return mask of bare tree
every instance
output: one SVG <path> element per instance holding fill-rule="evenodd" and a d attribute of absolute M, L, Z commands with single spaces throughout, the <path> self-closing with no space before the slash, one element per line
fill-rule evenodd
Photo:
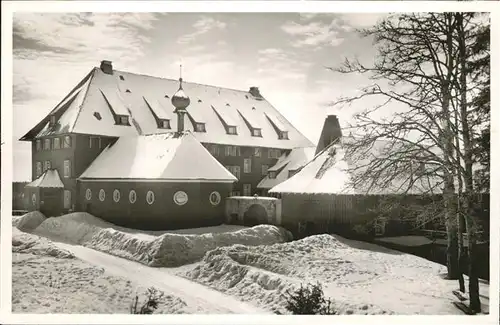
<path fill-rule="evenodd" d="M 346 60 L 342 66 L 333 70 L 342 73 L 366 73 L 374 83 L 364 88 L 358 96 L 339 99 L 332 104 L 340 106 L 368 98 L 382 98 L 381 103 L 355 114 L 355 123 L 350 126 L 354 130 L 356 140 L 349 143 L 346 150 L 346 156 L 366 162 L 351 169 L 353 185 L 358 187 L 362 184 L 370 184 L 367 190 L 375 188 L 387 189 L 393 185 L 393 190 L 403 194 L 442 194 L 445 207 L 444 212 L 448 237 L 448 278 L 458 279 L 458 249 L 457 228 L 454 197 L 454 176 L 455 166 L 459 165 L 455 155 L 454 131 L 455 127 L 450 118 L 451 102 L 453 95 L 453 71 L 456 65 L 454 58 L 456 53 L 451 32 L 456 27 L 452 14 L 406 14 L 408 15 L 392 16 L 370 29 L 362 31 L 364 35 L 373 37 L 378 50 L 377 59 L 372 67 L 368 67 L 357 61 Z M 389 107 L 399 109 L 380 119 L 381 111 Z M 378 146 L 377 156 L 373 155 L 373 146 Z M 380 146 L 380 140 L 384 140 L 385 144 Z"/>
<path fill-rule="evenodd" d="M 469 289 L 471 307 L 475 312 L 480 310 L 475 263 L 475 243 L 477 239 L 477 223 L 472 211 L 473 179 L 472 166 L 473 160 L 473 139 L 477 133 L 478 125 L 490 119 L 483 114 L 481 119 L 469 107 L 469 102 L 482 91 L 480 82 L 473 82 L 467 76 L 471 73 L 467 63 L 471 56 L 466 49 L 472 45 L 477 24 L 472 23 L 474 15 L 461 13 L 423 14 L 415 13 L 391 16 L 370 29 L 362 31 L 363 36 L 373 37 L 377 50 L 377 57 L 373 65 L 367 66 L 356 60 L 347 60 L 339 67 L 330 69 L 343 74 L 358 73 L 367 74 L 373 83 L 361 89 L 360 94 L 355 96 L 340 98 L 331 104 L 341 107 L 369 99 L 371 106 L 354 115 L 355 122 L 348 127 L 356 133 L 346 144 L 346 157 L 358 163 L 351 170 L 353 186 L 372 192 L 390 191 L 404 194 L 441 195 L 442 210 L 436 209 L 434 213 L 444 216 L 447 232 L 447 266 L 449 279 L 461 279 L 460 256 L 464 256 L 462 232 L 465 224 L 468 232 L 469 243 Z M 459 289 L 465 290 L 462 278 Z M 382 112 L 389 108 L 392 112 Z M 458 202 L 456 185 L 458 185 Z"/>

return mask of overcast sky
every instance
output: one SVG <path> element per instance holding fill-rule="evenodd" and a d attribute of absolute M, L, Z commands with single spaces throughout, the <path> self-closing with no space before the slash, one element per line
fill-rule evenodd
<path fill-rule="evenodd" d="M 319 14 L 275 13 L 202 14 L 190 13 L 160 14 L 154 13 L 104 14 L 65 14 L 15 13 L 13 24 L 13 64 L 14 136 L 17 140 L 42 118 L 95 66 L 102 60 L 111 60 L 116 69 L 138 73 L 178 79 L 180 61 L 183 65 L 183 78 L 188 81 L 244 90 L 257 85 L 264 96 L 313 142 L 317 142 L 325 116 L 330 113 L 337 113 L 344 121 L 351 113 L 346 111 L 335 112 L 325 104 L 339 96 L 351 94 L 367 81 L 363 77 L 339 75 L 327 70 L 325 66 L 336 66 L 346 57 L 359 57 L 362 61 L 371 62 L 374 55 L 371 40 L 360 38 L 355 29 L 373 25 L 383 14 Z M 30 145 L 17 141 L 14 145 L 14 180 L 30 180 Z"/>

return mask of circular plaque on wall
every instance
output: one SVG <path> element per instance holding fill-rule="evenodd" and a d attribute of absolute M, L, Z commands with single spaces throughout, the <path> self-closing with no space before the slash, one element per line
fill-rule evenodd
<path fill-rule="evenodd" d="M 174 203 L 178 205 L 183 205 L 187 203 L 188 199 L 188 194 L 183 191 L 179 191 L 175 193 L 173 197 Z"/>
<path fill-rule="evenodd" d="M 221 200 L 221 196 L 219 192 L 215 191 L 214 191 L 210 194 L 209 198 L 210 202 L 213 206 L 217 206 L 220 202 Z"/>
<path fill-rule="evenodd" d="M 85 197 L 87 198 L 85 199 L 90 201 L 92 197 L 92 194 L 91 189 L 87 189 L 86 192 Z"/>

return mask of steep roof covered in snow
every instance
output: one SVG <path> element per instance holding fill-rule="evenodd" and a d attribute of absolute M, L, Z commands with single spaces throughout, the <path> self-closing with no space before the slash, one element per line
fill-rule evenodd
<path fill-rule="evenodd" d="M 234 176 L 213 157 L 190 132 L 186 132 L 179 136 L 173 133 L 153 135 L 135 136 L 128 136 L 120 137 L 117 142 L 108 146 L 93 162 L 79 178 L 83 180 L 88 179 L 113 179 L 185 181 L 189 180 L 223 182 L 233 182 L 237 180 Z"/>
<path fill-rule="evenodd" d="M 26 185 L 27 187 L 50 188 L 64 188 L 64 185 L 61 180 L 58 171 L 55 169 L 50 169 L 45 172 L 39 177 L 37 179 Z"/>
<path fill-rule="evenodd" d="M 435 194 L 440 193 L 440 187 L 437 178 L 422 179 L 416 180 L 409 190 L 409 180 L 407 175 L 402 175 L 391 180 L 390 184 L 384 184 L 384 186 L 369 184 L 370 182 L 353 187 L 351 180 L 352 172 L 356 167 L 361 170 L 369 157 L 356 157 L 356 159 L 346 159 L 345 154 L 344 145 L 347 141 L 338 141 L 331 144 L 318 154 L 295 175 L 274 187 L 268 192 L 273 193 L 294 193 L 317 194 L 387 194 L 416 194 L 427 193 L 431 191 Z M 376 156 L 380 155 L 386 143 L 385 141 L 376 141 L 369 153 Z"/>
<path fill-rule="evenodd" d="M 301 148 L 295 148 L 290 151 L 283 154 L 278 160 L 276 164 L 268 169 L 269 172 L 276 172 L 275 178 L 270 178 L 269 173 L 261 180 L 257 186 L 257 188 L 266 189 L 270 189 L 278 184 L 279 184 L 289 178 L 289 172 L 292 171 L 292 172 L 296 171 L 302 167 L 310 161 L 314 157 L 315 147 L 305 147 Z"/>
<path fill-rule="evenodd" d="M 177 80 L 161 78 L 114 70 L 112 74 L 103 72 L 100 68 L 94 68 L 51 112 L 51 113 L 20 139 L 27 140 L 47 135 L 65 133 L 76 133 L 109 136 L 122 136 L 165 133 L 177 130 L 177 121 L 171 101 L 172 95 L 177 91 L 179 84 Z M 311 146 L 311 142 L 295 128 L 266 100 L 260 96 L 254 97 L 250 92 L 186 82 L 182 82 L 184 90 L 191 99 L 191 103 L 187 109 L 188 113 L 185 120 L 185 130 L 194 131 L 194 123 L 204 123 L 206 132 L 192 132 L 199 142 L 287 149 Z M 115 125 L 116 115 L 129 117 L 130 125 Z M 157 119 L 168 119 L 171 129 L 158 128 Z M 279 139 L 278 131 L 288 131 L 288 139 Z M 227 133 L 227 126 L 236 126 L 237 135 Z M 261 136 L 252 136 L 252 129 L 261 129 Z M 50 114 L 55 117 L 55 124 L 50 125 Z"/>

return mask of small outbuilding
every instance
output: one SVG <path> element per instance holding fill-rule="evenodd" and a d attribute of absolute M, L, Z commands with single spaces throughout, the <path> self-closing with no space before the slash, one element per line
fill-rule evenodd
<path fill-rule="evenodd" d="M 207 226 L 221 224 L 224 220 L 224 202 L 231 192 L 233 184 L 237 179 L 224 166 L 220 164 L 190 132 L 186 132 L 124 137 L 119 138 L 115 143 L 108 146 L 78 179 L 80 209 L 118 225 L 139 229 L 151 229 L 160 230 Z"/>
<path fill-rule="evenodd" d="M 38 210 L 48 217 L 58 215 L 65 209 L 69 211 L 71 202 L 67 200 L 64 196 L 66 194 L 64 190 L 64 185 L 56 169 L 50 169 L 45 171 L 42 175 L 32 182 L 26 185 L 24 189 L 26 203 L 29 211 L 34 211 Z"/>

